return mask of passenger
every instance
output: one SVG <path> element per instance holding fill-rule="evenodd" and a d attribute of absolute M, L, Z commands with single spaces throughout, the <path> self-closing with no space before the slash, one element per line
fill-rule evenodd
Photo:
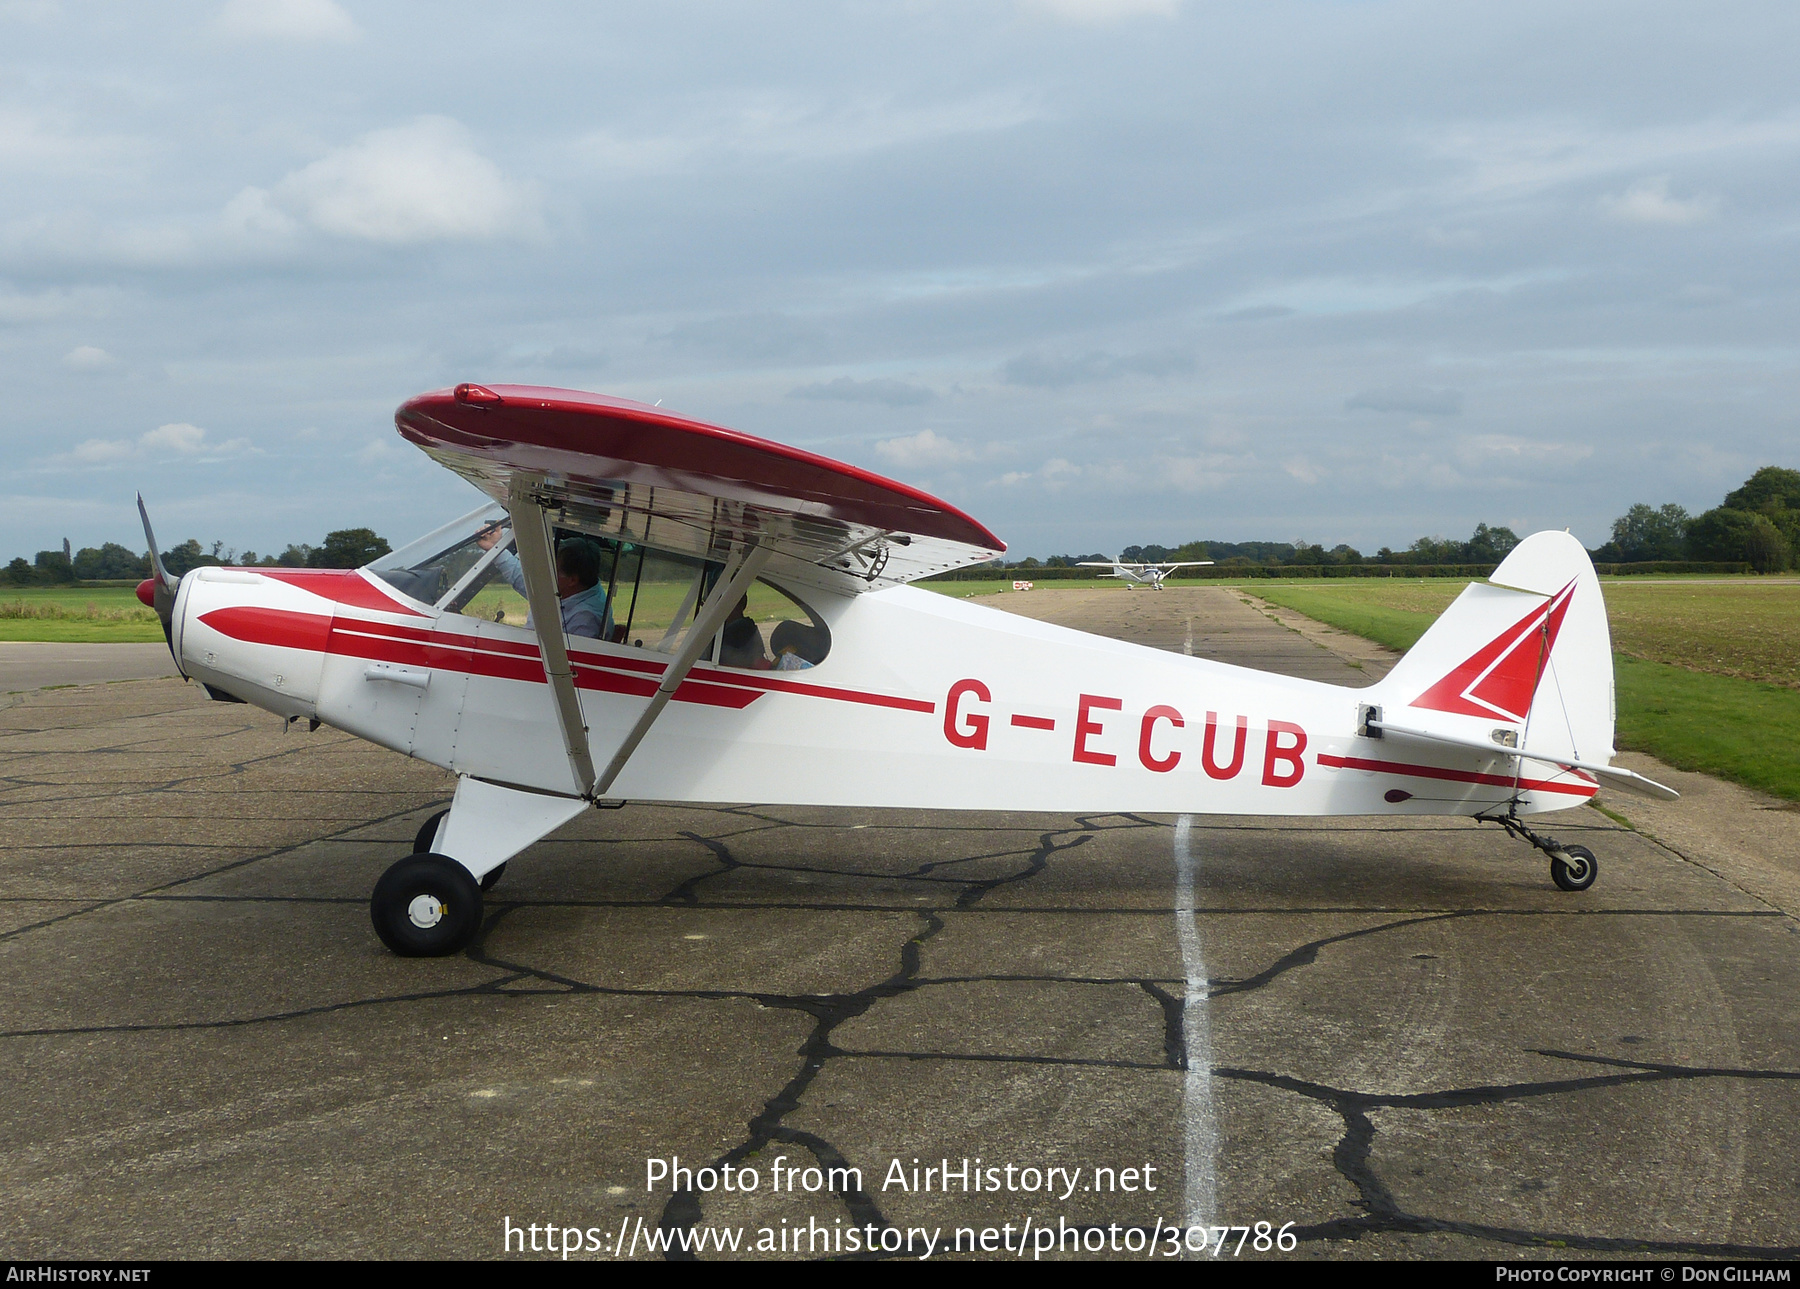
<path fill-rule="evenodd" d="M 557 590 L 565 635 L 601 639 L 608 638 L 612 627 L 610 610 L 604 588 L 600 586 L 601 553 L 597 544 L 587 538 L 571 537 L 558 544 L 556 554 Z M 529 598 L 522 568 L 516 555 L 508 549 L 495 558 L 495 570 L 523 597 Z M 475 541 L 482 550 L 490 550 L 502 540 L 503 529 L 497 523 L 479 533 Z"/>
<path fill-rule="evenodd" d="M 720 656 L 721 665 L 747 669 L 767 670 L 773 666 L 765 653 L 760 629 L 744 612 L 747 601 L 747 595 L 739 603 L 722 628 Z"/>
<path fill-rule="evenodd" d="M 796 621 L 786 620 L 777 625 L 772 634 L 770 644 L 775 656 L 774 670 L 791 671 L 811 669 L 816 663 L 804 655 L 815 652 L 814 633 L 810 627 Z"/>

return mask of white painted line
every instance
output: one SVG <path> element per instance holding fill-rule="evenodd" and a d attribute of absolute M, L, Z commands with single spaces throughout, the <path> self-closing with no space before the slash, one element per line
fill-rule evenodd
<path fill-rule="evenodd" d="M 1215 1224 L 1217 1124 L 1213 1100 L 1207 976 L 1194 910 L 1196 865 L 1191 846 L 1192 815 L 1181 815 L 1176 823 L 1173 842 L 1176 871 L 1175 908 L 1177 938 L 1181 950 L 1185 980 L 1184 1031 L 1187 1068 L 1183 1085 L 1182 1109 L 1184 1144 L 1184 1221 L 1189 1227 Z"/>

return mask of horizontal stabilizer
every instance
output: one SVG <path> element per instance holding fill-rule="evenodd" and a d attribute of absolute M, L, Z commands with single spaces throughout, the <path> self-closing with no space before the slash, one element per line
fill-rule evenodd
<path fill-rule="evenodd" d="M 1372 719 L 1366 726 L 1372 736 L 1401 738 L 1461 748 L 1490 755 L 1546 762 L 1593 774 L 1606 784 L 1660 800 L 1671 801 L 1679 799 L 1678 792 L 1628 769 L 1596 763 L 1557 753 L 1541 753 L 1530 748 L 1518 748 L 1509 743 L 1437 732 Z M 1494 732 L 1516 738 L 1517 730 L 1501 729 Z"/>

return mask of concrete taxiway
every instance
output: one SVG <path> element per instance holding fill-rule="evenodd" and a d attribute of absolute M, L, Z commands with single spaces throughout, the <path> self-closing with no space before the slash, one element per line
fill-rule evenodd
<path fill-rule="evenodd" d="M 1557 891 L 1537 853 L 1468 821 L 1030 815 L 656 806 L 591 813 L 510 864 L 477 947 L 447 961 L 394 959 L 369 929 L 367 893 L 452 788 L 446 774 L 323 728 L 311 736 L 167 678 L 0 696 L 0 1240 L 13 1258 L 503 1256 L 508 1227 L 578 1229 L 584 1256 L 647 1255 L 648 1241 L 707 1231 L 786 1242 L 895 1228 L 977 1241 L 1044 1229 L 1141 1245 L 1174 1223 L 1289 1224 L 1299 1257 L 1800 1253 L 1800 816 L 1753 794 L 1662 769 L 1684 803 L 1609 802 L 1637 831 L 1584 807 L 1548 824 L 1599 853 L 1599 883 L 1579 896 Z M 1292 629 L 1236 592 L 1211 588 L 1009 594 L 1006 607 L 1164 647 L 1357 684 L 1386 665 L 1378 650 Z M 753 1170 L 755 1191 L 646 1189 L 649 1159 Z M 860 1185 L 809 1191 L 806 1167 L 860 1169 Z M 952 1168 L 951 1188 L 912 1186 L 914 1162 Z M 963 1160 L 1002 1171 L 979 1192 L 954 1180 Z"/>

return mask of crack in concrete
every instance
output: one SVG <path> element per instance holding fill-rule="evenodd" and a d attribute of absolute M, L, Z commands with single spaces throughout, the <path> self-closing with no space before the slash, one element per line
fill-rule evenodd
<path fill-rule="evenodd" d="M 1258 1084 L 1286 1091 L 1326 1106 L 1341 1118 L 1346 1129 L 1333 1150 L 1333 1166 L 1358 1194 L 1352 1204 L 1365 1210 L 1362 1215 L 1291 1228 L 1300 1241 L 1353 1240 L 1375 1233 L 1458 1234 L 1510 1245 L 1563 1248 L 1600 1252 L 1656 1252 L 1735 1257 L 1800 1258 L 1800 1246 L 1756 1246 L 1714 1242 L 1652 1240 L 1525 1229 L 1430 1217 L 1405 1211 L 1378 1173 L 1371 1157 L 1377 1132 L 1368 1112 L 1379 1109 L 1449 1109 L 1498 1104 L 1595 1089 L 1680 1080 L 1722 1078 L 1800 1082 L 1800 1072 L 1724 1067 L 1692 1067 L 1587 1056 L 1548 1049 L 1531 1049 L 1547 1057 L 1622 1068 L 1631 1072 L 1571 1079 L 1445 1089 L 1428 1093 L 1394 1094 L 1363 1093 L 1266 1071 L 1215 1066 L 1214 1077 Z"/>

